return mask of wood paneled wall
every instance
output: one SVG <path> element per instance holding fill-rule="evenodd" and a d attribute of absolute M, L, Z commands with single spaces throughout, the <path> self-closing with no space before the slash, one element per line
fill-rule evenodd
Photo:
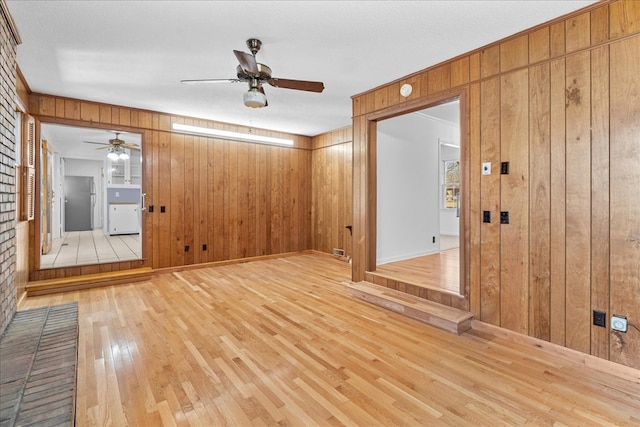
<path fill-rule="evenodd" d="M 381 87 L 353 97 L 354 215 L 353 280 L 363 280 L 365 271 L 374 269 L 375 230 L 370 224 L 375 221 L 375 170 L 371 167 L 377 118 L 413 110 L 417 104 L 454 90 L 464 93 L 467 129 L 461 137 L 467 141 L 469 161 L 465 173 L 468 178 L 464 209 L 469 218 L 465 232 L 469 250 L 467 305 L 479 320 L 640 369 L 640 74 L 637 69 L 640 50 L 640 1 L 605 1 Z M 491 162 L 495 166 L 504 161 L 511 163 L 509 175 L 481 176 L 481 162 Z M 631 325 L 627 333 L 610 331 L 611 314 L 625 315 Z M 592 310 L 607 311 L 607 328 L 592 326 Z M 398 96 L 400 85 L 411 82 L 415 90 L 407 99 Z M 500 211 L 509 211 L 509 224 L 499 224 Z M 492 223 L 481 222 L 482 210 L 490 210 Z"/>
<path fill-rule="evenodd" d="M 349 259 L 351 255 L 351 231 L 345 227 L 352 224 L 352 160 L 352 128 L 348 127 L 323 134 L 312 138 L 313 153 L 312 158 L 312 249 L 331 254 L 334 248 L 345 250 L 345 259 Z"/>
<path fill-rule="evenodd" d="M 240 142 L 181 134 L 171 131 L 171 123 L 178 123 L 248 132 L 248 128 L 209 121 L 33 93 L 30 97 L 29 110 L 39 121 L 112 129 L 143 133 L 143 184 L 147 205 L 154 205 L 154 212 L 145 211 L 143 215 L 143 261 L 45 270 L 31 269 L 31 280 L 36 280 L 149 266 L 156 269 L 280 254 L 311 249 L 311 142 L 309 137 L 252 129 L 254 133 L 294 139 L 294 148 Z M 38 255 L 33 248 L 33 259 Z"/>

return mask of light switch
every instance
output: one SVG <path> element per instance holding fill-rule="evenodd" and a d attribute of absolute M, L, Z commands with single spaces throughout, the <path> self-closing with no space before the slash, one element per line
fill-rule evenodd
<path fill-rule="evenodd" d="M 116 191 L 115 193 L 115 197 L 119 197 L 120 196 L 119 192 Z"/>
<path fill-rule="evenodd" d="M 491 162 L 485 162 L 483 163 L 482 164 L 482 175 L 491 175 Z"/>

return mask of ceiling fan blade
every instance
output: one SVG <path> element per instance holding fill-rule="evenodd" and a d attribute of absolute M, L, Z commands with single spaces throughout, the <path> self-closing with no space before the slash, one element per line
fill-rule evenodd
<path fill-rule="evenodd" d="M 268 79 L 268 83 L 272 86 L 280 88 L 285 88 L 290 89 L 307 91 L 319 93 L 324 90 L 324 84 L 321 82 L 294 80 L 276 78 Z"/>
<path fill-rule="evenodd" d="M 106 146 L 101 147 L 97 147 L 96 150 L 102 150 L 107 149 L 111 147 L 111 144 L 107 144 Z"/>
<path fill-rule="evenodd" d="M 254 56 L 245 52 L 235 50 L 233 51 L 241 66 L 245 73 L 256 77 L 259 73 L 258 66 L 256 60 Z"/>
<path fill-rule="evenodd" d="M 236 83 L 242 81 L 239 79 L 193 79 L 191 80 L 181 80 L 180 82 L 184 84 L 200 84 L 221 83 Z"/>
<path fill-rule="evenodd" d="M 126 143 L 121 145 L 122 147 L 135 150 L 140 150 L 140 147 L 138 146 L 139 145 Z"/>
<path fill-rule="evenodd" d="M 82 141 L 85 143 L 101 145 L 105 145 L 107 146 L 111 144 L 98 142 L 90 141 Z"/>

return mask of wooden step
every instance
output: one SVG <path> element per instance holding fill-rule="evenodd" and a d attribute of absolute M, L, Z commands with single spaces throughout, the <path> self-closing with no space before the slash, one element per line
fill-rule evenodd
<path fill-rule="evenodd" d="M 473 317 L 471 313 L 423 299 L 412 295 L 363 281 L 364 282 L 352 283 L 348 285 L 350 295 L 354 297 L 415 319 L 456 334 L 460 334 L 470 329 Z"/>
<path fill-rule="evenodd" d="M 152 276 L 153 270 L 148 266 L 143 268 L 132 269 L 110 272 L 91 274 L 61 278 L 49 279 L 27 283 L 26 288 L 27 296 L 34 296 L 62 292 L 72 291 L 96 287 L 147 280 Z"/>

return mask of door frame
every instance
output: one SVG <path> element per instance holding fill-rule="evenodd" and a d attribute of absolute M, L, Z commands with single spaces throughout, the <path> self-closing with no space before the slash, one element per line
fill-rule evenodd
<path fill-rule="evenodd" d="M 377 199 L 376 156 L 377 122 L 442 104 L 457 98 L 460 103 L 460 154 L 461 170 L 460 249 L 460 294 L 464 300 L 461 304 L 468 308 L 470 304 L 470 217 L 469 190 L 470 186 L 469 131 L 469 112 L 468 89 L 465 87 L 443 92 L 435 96 L 427 96 L 415 99 L 390 107 L 384 108 L 353 119 L 353 200 L 354 210 L 353 214 L 352 261 L 352 281 L 357 282 L 365 280 L 366 272 L 374 272 L 376 268 Z"/>

